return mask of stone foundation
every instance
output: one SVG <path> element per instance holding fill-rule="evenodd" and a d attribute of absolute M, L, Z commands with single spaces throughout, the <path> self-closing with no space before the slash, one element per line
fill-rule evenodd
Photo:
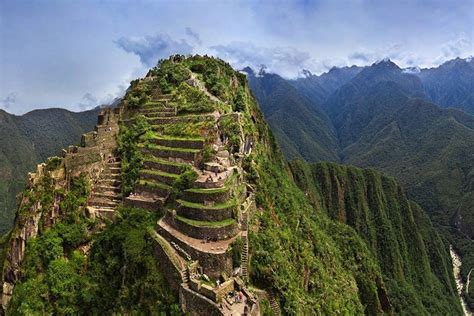
<path fill-rule="evenodd" d="M 217 304 L 204 296 L 186 287 L 182 286 L 181 285 L 179 293 L 181 307 L 182 311 L 188 315 L 197 316 L 214 316 L 223 315 Z"/>
<path fill-rule="evenodd" d="M 184 217 L 195 220 L 212 222 L 213 221 L 221 221 L 226 219 L 233 218 L 234 211 L 236 207 L 235 205 L 230 206 L 222 209 L 216 209 L 194 208 L 182 205 L 177 208 L 177 214 Z"/>
<path fill-rule="evenodd" d="M 175 243 L 184 250 L 190 255 L 192 260 L 197 260 L 202 268 L 204 273 L 210 277 L 216 279 L 221 276 L 221 272 L 225 272 L 228 276 L 232 275 L 233 271 L 232 253 L 229 251 L 220 254 L 203 252 L 176 238 L 166 230 L 157 225 L 157 230 L 161 236 L 170 242 L 174 242 Z"/>
<path fill-rule="evenodd" d="M 219 227 L 194 226 L 182 221 L 177 218 L 173 218 L 172 216 L 167 216 L 167 222 L 178 230 L 187 235 L 193 238 L 204 240 L 204 239 L 217 240 L 223 240 L 231 238 L 238 234 L 238 226 L 236 222 L 226 226 Z"/>
<path fill-rule="evenodd" d="M 192 202 L 198 203 L 202 203 L 206 201 L 212 201 L 216 203 L 222 203 L 230 199 L 231 195 L 231 193 L 230 189 L 229 189 L 218 192 L 194 192 L 191 190 L 187 190 L 182 193 L 182 198 L 185 200 Z"/>

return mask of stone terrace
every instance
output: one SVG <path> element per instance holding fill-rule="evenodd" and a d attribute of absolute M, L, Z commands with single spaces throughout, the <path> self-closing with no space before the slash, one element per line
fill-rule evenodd
<path fill-rule="evenodd" d="M 206 311 L 229 315 L 237 315 L 242 314 L 246 305 L 249 311 L 255 300 L 245 287 L 239 276 L 243 269 L 247 274 L 247 268 L 233 267 L 232 252 L 232 243 L 242 235 L 246 236 L 246 226 L 242 222 L 242 204 L 248 195 L 242 179 L 242 171 L 221 140 L 219 128 L 220 113 L 187 114 L 181 115 L 171 103 L 169 95 L 159 95 L 127 117 L 126 124 L 133 123 L 134 115 L 144 115 L 153 128 L 153 136 L 143 140 L 139 145 L 144 161 L 139 180 L 131 194 L 124 199 L 124 204 L 164 213 L 164 217 L 157 222 L 155 239 L 159 254 L 160 266 L 172 268 L 179 271 L 178 265 L 185 267 L 179 272 L 180 280 L 169 280 L 180 289 L 180 299 L 183 310 L 199 315 L 204 315 Z M 173 194 L 173 186 L 183 173 L 189 170 L 194 170 L 198 176 L 191 188 Z M 242 302 L 237 303 L 227 297 L 227 293 L 239 291 L 247 295 Z M 243 261 L 246 265 L 248 246 L 245 236 Z M 182 132 L 185 128 L 190 132 Z"/>

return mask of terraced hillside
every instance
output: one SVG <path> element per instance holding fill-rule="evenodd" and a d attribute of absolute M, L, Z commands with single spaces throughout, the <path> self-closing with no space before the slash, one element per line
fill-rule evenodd
<path fill-rule="evenodd" d="M 152 234 L 157 243 L 158 261 L 176 272 L 166 276 L 172 287 L 179 291 L 183 310 L 190 312 L 204 308 L 211 314 L 217 313 L 230 314 L 245 311 L 257 313 L 256 298 L 245 288 L 243 278 L 248 277 L 246 267 L 241 267 L 233 261 L 233 246 L 247 236 L 246 220 L 253 204 L 253 194 L 247 191 L 243 181 L 242 158 L 251 152 L 251 145 L 244 148 L 240 114 L 223 111 L 225 105 L 215 98 L 209 98 L 209 93 L 198 77 L 190 73 L 190 79 L 178 86 L 178 90 L 185 90 L 184 100 L 177 94 L 150 93 L 150 98 L 137 108 L 127 103 L 124 109 L 124 128 L 133 131 L 141 130 L 134 154 L 140 160 L 132 188 L 123 202 L 128 206 L 142 208 L 163 214 Z M 135 90 L 153 91 L 154 71 L 136 85 Z M 239 303 L 223 298 L 231 291 L 241 291 L 246 299 Z M 225 132 L 225 126 L 234 124 L 238 132 L 230 142 Z M 196 99 L 201 100 L 202 107 L 187 107 L 182 104 L 191 104 Z"/>
<path fill-rule="evenodd" d="M 13 235 L 6 243 L 19 243 L 20 247 L 8 248 L 4 254 L 3 285 L 6 311 L 15 314 L 172 314 L 187 313 L 192 315 L 279 314 L 302 315 L 320 314 L 375 315 L 397 311 L 405 305 L 387 288 L 397 288 L 398 280 L 388 286 L 385 264 L 357 231 L 344 223 L 331 219 L 326 212 L 314 205 L 292 179 L 285 160 L 250 91 L 245 75 L 235 71 L 221 59 L 197 56 L 174 56 L 162 61 L 143 78 L 133 81 L 118 109 L 114 113 L 112 126 L 102 119 L 95 132 L 84 135 L 83 147 L 73 148 L 67 153 L 79 159 L 67 159 L 48 167 L 40 181 L 36 181 L 24 196 L 25 200 Z M 459 314 L 459 304 L 450 301 L 450 293 L 441 293 L 439 303 L 448 314 Z M 427 315 L 426 302 L 412 299 L 418 303 L 410 311 Z M 70 173 L 71 167 L 81 167 L 85 163 L 89 167 Z M 36 228 L 22 233 L 25 223 Z M 78 153 L 85 153 L 91 160 L 84 161 Z M 403 292 L 399 295 L 418 295 L 415 291 Z M 428 276 L 432 269 L 427 264 L 426 271 Z M 116 115 L 121 127 L 116 127 Z"/>

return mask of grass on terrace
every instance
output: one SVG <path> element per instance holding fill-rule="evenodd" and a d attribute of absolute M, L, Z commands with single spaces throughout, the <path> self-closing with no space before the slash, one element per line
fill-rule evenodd
<path fill-rule="evenodd" d="M 174 174 L 161 171 L 156 170 L 144 169 L 140 171 L 142 172 L 140 173 L 144 173 L 148 174 L 161 176 L 166 177 L 175 178 L 175 179 L 179 177 L 179 175 Z"/>
<path fill-rule="evenodd" d="M 141 148 L 144 148 L 149 149 L 166 151 L 166 150 L 170 151 L 183 152 L 197 153 L 200 152 L 200 149 L 184 148 L 173 147 L 169 147 L 151 144 L 147 143 L 148 144 L 141 144 L 137 145 Z"/>
<path fill-rule="evenodd" d="M 192 188 L 185 191 L 189 192 L 203 194 L 214 194 L 227 192 L 229 189 L 229 187 L 225 186 L 224 187 L 218 188 L 202 189 L 204 188 Z"/>
<path fill-rule="evenodd" d="M 235 219 L 232 218 L 221 221 L 214 222 L 202 221 L 193 220 L 177 215 L 175 216 L 178 220 L 188 224 L 192 226 L 199 227 L 212 227 L 216 228 L 223 227 L 231 225 L 235 223 Z"/>
<path fill-rule="evenodd" d="M 216 203 L 213 205 L 209 205 L 207 206 L 201 203 L 195 203 L 187 201 L 178 198 L 177 202 L 186 207 L 191 208 L 197 209 L 216 210 L 220 210 L 235 206 L 237 202 L 233 199 L 227 201 L 223 203 Z"/>

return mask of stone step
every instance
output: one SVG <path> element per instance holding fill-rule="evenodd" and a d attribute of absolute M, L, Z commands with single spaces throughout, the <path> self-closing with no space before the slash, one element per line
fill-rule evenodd
<path fill-rule="evenodd" d="M 120 168 L 121 166 L 121 161 L 118 161 L 116 160 L 120 158 L 116 158 L 115 162 L 107 162 L 107 166 L 110 167 L 116 167 Z"/>
<path fill-rule="evenodd" d="M 120 180 L 122 177 L 123 176 L 119 173 L 111 173 L 103 172 L 100 176 L 99 180 Z"/>
<path fill-rule="evenodd" d="M 163 183 L 167 185 L 172 186 L 174 182 L 178 177 L 176 174 L 172 174 L 159 171 L 149 170 L 150 169 L 145 169 L 140 172 L 140 179 L 147 180 L 152 180 Z"/>
<path fill-rule="evenodd" d="M 93 192 L 92 194 L 92 198 L 101 198 L 110 200 L 114 201 L 115 200 L 121 200 L 121 194 L 116 192 L 110 191 L 106 191 L 102 192 Z"/>
<path fill-rule="evenodd" d="M 109 179 L 103 178 L 105 179 L 100 179 L 98 180 L 98 184 L 102 186 L 120 186 L 121 182 L 121 180 L 119 179 Z"/>
<path fill-rule="evenodd" d="M 121 188 L 118 186 L 101 185 L 97 185 L 95 186 L 94 187 L 93 192 L 114 192 L 119 193 L 121 192 Z"/>
<path fill-rule="evenodd" d="M 92 206 L 97 208 L 104 207 L 109 207 L 114 208 L 118 206 L 120 202 L 115 200 L 113 201 L 105 199 L 93 198 L 91 198 L 88 203 L 89 206 Z"/>

